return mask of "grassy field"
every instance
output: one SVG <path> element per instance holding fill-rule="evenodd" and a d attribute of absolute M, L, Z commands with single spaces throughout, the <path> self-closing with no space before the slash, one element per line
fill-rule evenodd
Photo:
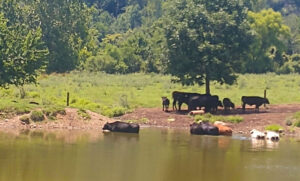
<path fill-rule="evenodd" d="M 101 73 L 73 72 L 69 74 L 61 74 L 43 75 L 38 78 L 39 85 L 27 85 L 24 87 L 26 94 L 25 99 L 20 99 L 19 89 L 13 86 L 9 89 L 0 89 L 0 111 L 5 112 L 13 112 L 20 113 L 28 111 L 35 108 L 62 107 L 66 105 L 66 96 L 68 91 L 70 94 L 70 107 L 74 107 L 82 109 L 88 109 L 111 117 L 123 114 L 138 107 L 157 107 L 161 106 L 161 96 L 166 96 L 171 99 L 171 94 L 173 90 L 192 92 L 204 93 L 205 86 L 183 86 L 171 82 L 171 77 L 155 74 L 110 75 Z M 257 75 L 254 74 L 240 75 L 238 79 L 234 85 L 223 85 L 213 82 L 211 84 L 211 93 L 217 95 L 222 99 L 227 96 L 237 105 L 241 104 L 241 96 L 245 95 L 249 95 L 263 96 L 265 88 L 267 91 L 267 96 L 271 104 L 295 103 L 300 102 L 300 77 L 298 74 L 282 75 L 278 75 L 270 73 Z M 29 104 L 30 101 L 39 103 L 39 105 Z"/>

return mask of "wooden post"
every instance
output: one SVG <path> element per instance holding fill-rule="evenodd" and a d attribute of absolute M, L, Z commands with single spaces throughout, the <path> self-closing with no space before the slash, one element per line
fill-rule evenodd
<path fill-rule="evenodd" d="M 67 92 L 67 106 L 69 106 L 69 92 Z"/>
<path fill-rule="evenodd" d="M 264 98 L 266 98 L 266 88 L 264 91 Z M 264 107 L 266 107 L 266 104 L 264 104 Z"/>

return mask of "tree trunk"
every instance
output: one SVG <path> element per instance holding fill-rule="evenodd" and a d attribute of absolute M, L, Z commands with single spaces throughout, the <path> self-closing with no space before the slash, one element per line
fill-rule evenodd
<path fill-rule="evenodd" d="M 205 82 L 206 90 L 206 94 L 210 94 L 210 80 L 208 75 L 206 75 Z"/>

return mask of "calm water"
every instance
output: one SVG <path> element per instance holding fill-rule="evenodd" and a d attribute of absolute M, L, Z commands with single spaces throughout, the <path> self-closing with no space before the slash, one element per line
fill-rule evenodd
<path fill-rule="evenodd" d="M 25 132 L 18 136 L 14 136 L 10 134 L 0 133 L 0 181 L 125 181 L 223 181 L 252 181 L 259 180 L 264 181 L 268 180 L 277 181 L 295 181 L 300 179 L 300 142 L 284 139 L 276 143 L 261 141 L 253 141 L 247 138 L 237 136 L 231 137 L 191 136 L 187 130 L 157 129 L 143 128 L 139 135 L 127 134 L 116 134 L 112 133 L 106 134 L 98 133 L 94 135 L 71 132 L 63 134 L 36 132 Z"/>

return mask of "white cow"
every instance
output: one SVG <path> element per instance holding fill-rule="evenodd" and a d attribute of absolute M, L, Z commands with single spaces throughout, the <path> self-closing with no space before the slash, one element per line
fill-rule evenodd
<path fill-rule="evenodd" d="M 259 131 L 255 129 L 254 129 L 250 131 L 251 137 L 255 139 L 264 139 L 265 138 L 265 134 L 264 133 Z"/>
<path fill-rule="evenodd" d="M 270 140 L 274 141 L 278 141 L 279 139 L 279 133 L 272 131 L 267 131 L 265 134 L 267 139 Z"/>

